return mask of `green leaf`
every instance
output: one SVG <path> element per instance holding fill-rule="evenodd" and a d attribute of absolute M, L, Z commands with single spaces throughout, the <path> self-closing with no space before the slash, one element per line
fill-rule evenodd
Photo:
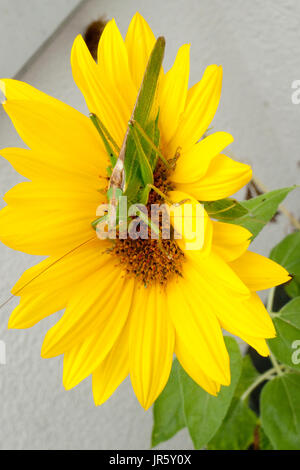
<path fill-rule="evenodd" d="M 254 437 L 254 431 L 257 424 L 257 417 L 253 411 L 248 408 L 247 401 L 242 401 L 240 398 L 244 392 L 255 380 L 259 374 L 253 365 L 250 356 L 247 355 L 242 358 L 242 371 L 235 392 L 234 397 L 226 416 L 221 426 L 208 445 L 208 449 L 217 450 L 240 450 L 247 449 L 253 441 Z"/>
<path fill-rule="evenodd" d="M 235 396 L 240 398 L 243 394 L 256 379 L 259 375 L 258 371 L 255 368 L 249 355 L 245 355 L 243 358 L 242 363 L 242 370 L 240 378 L 235 392 Z"/>
<path fill-rule="evenodd" d="M 260 426 L 259 429 L 259 450 L 274 450 L 274 448 L 271 443 L 264 430 L 262 426 Z"/>
<path fill-rule="evenodd" d="M 152 432 L 152 447 L 157 446 L 160 442 L 164 442 L 172 437 L 180 430 L 186 426 L 183 408 L 183 401 L 180 393 L 179 370 L 181 366 L 176 358 L 173 363 L 172 369 L 169 380 L 165 388 L 155 403 L 153 409 L 154 424 Z"/>
<path fill-rule="evenodd" d="M 239 218 L 248 214 L 248 210 L 239 203 L 236 199 L 227 198 L 222 200 L 206 202 L 204 204 L 205 209 L 211 217 L 220 221 L 227 222 Z"/>
<path fill-rule="evenodd" d="M 288 284 L 285 288 L 286 291 L 290 297 L 295 297 L 300 296 L 300 232 L 298 231 L 291 234 L 286 237 L 277 245 L 273 248 L 270 254 L 270 258 L 280 264 L 287 269 L 289 273 L 293 275 L 294 277 L 293 281 Z"/>
<path fill-rule="evenodd" d="M 227 414 L 221 426 L 213 438 L 208 445 L 208 449 L 213 450 L 246 450 L 250 446 L 254 439 L 254 433 L 257 423 L 257 417 L 253 411 L 249 409 L 246 403 L 237 397 L 234 397 Z"/>
<path fill-rule="evenodd" d="M 202 448 L 213 436 L 220 426 L 226 414 L 232 399 L 241 373 L 242 365 L 242 359 L 239 348 L 235 340 L 230 337 L 225 337 L 225 342 L 230 356 L 231 378 L 231 384 L 227 387 L 222 387 L 217 397 L 212 396 L 206 392 L 191 379 L 182 368 L 177 360 L 174 360 L 170 378 L 164 390 L 154 404 L 154 425 L 152 435 L 152 445 L 155 446 L 175 435 L 178 431 L 187 426 L 192 439 L 196 448 Z"/>
<path fill-rule="evenodd" d="M 299 398 L 300 394 L 300 374 L 294 373 L 281 375 L 275 378 L 266 384 L 262 391 L 260 403 L 261 409 L 261 419 L 264 430 L 276 450 L 300 450 L 300 402 Z"/>
<path fill-rule="evenodd" d="M 268 341 L 268 345 L 275 356 L 283 363 L 293 368 L 300 370 L 300 297 L 296 297 L 286 304 L 279 312 L 272 314 L 273 320 L 277 333 L 277 337 Z"/>
<path fill-rule="evenodd" d="M 246 227 L 252 234 L 254 239 L 266 224 L 270 221 L 277 211 L 279 205 L 296 186 L 293 186 L 272 191 L 246 201 L 239 202 L 243 207 L 248 210 L 249 213 L 237 219 L 232 220 L 232 223 Z"/>
<path fill-rule="evenodd" d="M 231 381 L 231 385 L 222 387 L 217 397 L 210 395 L 201 388 L 187 375 L 182 368 L 179 373 L 183 398 L 183 407 L 185 416 L 186 424 L 193 442 L 196 449 L 201 449 L 209 442 L 219 428 L 226 414 L 231 402 L 241 373 L 242 359 L 239 348 L 235 340 L 230 337 L 225 337 L 226 346 L 230 355 Z"/>
<path fill-rule="evenodd" d="M 290 298 L 299 297 L 300 295 L 300 277 L 297 276 L 290 282 L 286 285 L 285 284 L 284 288 L 286 292 L 289 296 Z"/>
<path fill-rule="evenodd" d="M 273 248 L 270 254 L 270 258 L 284 266 L 287 270 L 291 271 L 295 270 L 300 276 L 300 232 L 298 231 L 287 236 L 278 244 Z"/>

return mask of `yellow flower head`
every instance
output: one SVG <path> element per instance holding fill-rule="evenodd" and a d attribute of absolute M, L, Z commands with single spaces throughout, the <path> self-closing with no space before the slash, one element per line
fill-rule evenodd
<path fill-rule="evenodd" d="M 94 398 L 97 406 L 106 401 L 129 373 L 137 398 L 146 410 L 161 393 L 169 377 L 174 352 L 189 375 L 209 393 L 217 395 L 221 384 L 230 384 L 229 357 L 223 340 L 222 329 L 240 337 L 263 355 L 269 355 L 265 339 L 274 337 L 275 331 L 271 319 L 256 292 L 285 282 L 290 278 L 285 270 L 270 260 L 247 250 L 252 234 L 242 227 L 210 220 L 204 211 L 204 243 L 200 250 L 187 250 L 184 243 L 173 240 L 100 240 L 91 225 L 98 206 L 106 201 L 109 159 L 104 144 L 91 120 L 71 107 L 19 81 L 4 79 L 0 83 L 6 99 L 3 105 L 19 134 L 30 149 L 6 148 L 0 152 L 29 181 L 17 185 L 5 195 L 6 206 L 0 213 L 0 239 L 10 247 L 30 254 L 49 256 L 43 262 L 25 272 L 11 292 L 22 299 L 9 320 L 9 328 L 28 328 L 55 312 L 65 308 L 64 314 L 46 335 L 42 349 L 42 357 L 64 356 L 63 384 L 69 390 L 92 373 Z M 188 89 L 189 67 L 189 45 L 183 45 L 179 50 L 172 68 L 166 73 L 161 70 L 155 101 L 159 114 L 160 151 L 167 161 L 176 161 L 176 165 L 168 172 L 160 162 L 154 170 L 154 185 L 173 202 L 190 201 L 195 210 L 200 201 L 212 201 L 231 196 L 251 179 L 251 167 L 234 161 L 221 152 L 234 140 L 229 133 L 219 132 L 204 136 L 216 112 L 221 94 L 222 68 L 214 64 L 207 68 L 200 82 Z M 146 21 L 138 13 L 133 17 L 124 42 L 114 20 L 107 24 L 99 42 L 97 63 L 93 60 L 81 35 L 75 39 L 71 55 L 71 61 L 74 79 L 84 96 L 90 112 L 96 115 L 111 135 L 117 146 L 121 147 L 155 39 Z M 153 203 L 161 198 L 153 189 L 148 196 Z"/>

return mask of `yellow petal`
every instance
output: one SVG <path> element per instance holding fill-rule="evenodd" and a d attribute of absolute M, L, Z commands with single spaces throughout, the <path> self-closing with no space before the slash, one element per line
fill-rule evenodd
<path fill-rule="evenodd" d="M 93 383 L 93 393 L 96 406 L 100 405 L 106 401 L 129 374 L 129 330 L 128 326 L 129 322 L 127 322 L 115 344 L 100 366 L 94 371 L 92 385 Z"/>
<path fill-rule="evenodd" d="M 130 375 L 133 388 L 138 399 L 144 408 L 148 409 L 156 399 L 166 385 L 171 370 L 174 347 L 174 328 L 169 318 L 166 306 L 166 295 L 159 285 L 154 285 L 150 287 L 146 288 L 140 285 L 135 292 L 132 311 L 130 315 L 130 342 L 129 349 Z"/>
<path fill-rule="evenodd" d="M 104 199 L 97 191 L 87 187 L 73 187 L 72 181 L 64 184 L 36 182 L 29 182 L 21 183 L 8 192 L 3 199 L 9 204 L 0 211 L 0 238 L 3 243 L 14 249 L 38 255 L 60 254 L 66 252 L 94 236 L 95 232 L 90 224 L 94 220 L 97 208 Z"/>
<path fill-rule="evenodd" d="M 235 193 L 251 180 L 252 176 L 252 170 L 250 166 L 233 160 L 225 155 L 219 154 L 212 161 L 207 172 L 201 180 L 190 184 L 177 184 L 178 189 L 184 191 L 188 191 L 197 199 L 203 201 L 210 201 L 225 198 Z"/>
<path fill-rule="evenodd" d="M 231 263 L 230 264 L 232 268 L 252 291 L 263 290 L 288 282 L 291 278 L 288 272 L 281 266 L 277 263 L 265 257 L 247 250 L 242 256 Z"/>
<path fill-rule="evenodd" d="M 96 329 L 102 328 L 105 323 L 118 304 L 119 299 L 119 295 L 123 288 L 125 283 L 123 271 L 116 265 L 116 261 L 109 255 L 102 255 L 106 262 L 101 268 L 82 282 L 74 293 L 69 302 L 64 314 L 57 324 L 52 327 L 48 332 L 45 338 L 42 348 L 42 355 L 44 358 L 57 356 L 66 352 L 81 342 L 87 337 L 92 335 Z"/>
<path fill-rule="evenodd" d="M 237 258 L 241 256 L 247 249 L 251 241 L 252 234 L 246 229 L 240 226 L 232 224 L 214 221 L 212 221 L 213 227 L 213 237 L 212 241 L 214 250 L 226 261 L 232 261 Z"/>
<path fill-rule="evenodd" d="M 0 211 L 0 239 L 2 243 L 15 250 L 34 255 L 44 256 L 61 254 L 77 246 L 94 237 L 95 233 L 90 224 L 93 218 L 87 217 L 86 211 L 77 213 L 76 215 L 59 213 L 54 216 L 50 216 L 44 213 L 40 210 L 26 208 L 25 209 L 7 206 Z"/>
<path fill-rule="evenodd" d="M 201 368 L 201 358 L 199 358 L 200 366 L 197 361 L 197 357 L 192 356 L 187 349 L 184 344 L 179 335 L 176 335 L 175 348 L 175 353 L 181 365 L 187 373 L 199 386 L 212 395 L 216 396 L 220 389 L 220 384 L 216 382 L 206 375 Z"/>
<path fill-rule="evenodd" d="M 142 81 L 149 57 L 155 43 L 155 37 L 148 24 L 141 15 L 137 12 L 133 17 L 128 28 L 125 40 L 125 45 L 127 50 L 129 66 L 133 81 L 137 89 L 139 89 Z"/>
<path fill-rule="evenodd" d="M 184 153 L 189 150 L 202 136 L 209 126 L 214 116 L 218 106 L 221 94 L 222 74 L 222 68 L 215 65 L 210 65 L 206 70 L 200 82 L 195 85 L 189 90 L 185 109 L 175 134 L 167 148 L 167 153 L 169 157 L 174 156 L 179 146 Z"/>
<path fill-rule="evenodd" d="M 118 297 L 118 302 L 116 307 L 107 318 L 102 327 L 98 329 L 90 336 L 70 350 L 65 353 L 64 358 L 64 365 L 63 382 L 66 389 L 71 389 L 88 376 L 95 371 L 113 347 L 125 324 L 128 315 L 132 306 L 133 293 L 135 282 L 133 279 L 127 279 L 123 289 L 120 293 L 116 294 Z"/>
<path fill-rule="evenodd" d="M 234 335 L 241 336 L 245 334 L 260 338 L 274 337 L 275 331 L 272 321 L 266 309 L 257 294 L 253 293 L 247 297 L 239 297 L 231 291 L 222 283 L 218 282 L 217 277 L 213 283 L 209 275 L 209 267 L 217 273 L 219 268 L 210 261 L 208 256 L 202 263 L 189 261 L 184 270 L 184 275 L 186 279 L 190 283 L 199 299 L 199 302 L 204 302 L 207 308 L 211 309 L 219 320 L 223 328 Z"/>
<path fill-rule="evenodd" d="M 211 163 L 213 158 L 217 155 L 234 140 L 230 134 L 225 132 L 217 132 L 208 136 L 193 146 L 186 152 L 180 155 L 176 163 L 175 171 L 170 176 L 170 180 L 179 183 L 192 183 L 202 179 L 206 173 Z"/>
<path fill-rule="evenodd" d="M 41 320 L 66 307 L 70 293 L 70 289 L 57 292 L 51 296 L 49 296 L 49 291 L 39 292 L 32 294 L 28 294 L 21 297 L 19 305 L 13 310 L 9 319 L 8 326 L 9 329 L 23 329 L 30 328 Z"/>
<path fill-rule="evenodd" d="M 202 204 L 201 204 L 188 194 L 180 191 L 175 190 L 168 193 L 169 200 L 173 202 L 173 206 L 167 206 L 167 209 L 170 215 L 170 220 L 176 233 L 176 240 L 178 244 L 183 251 L 191 252 L 191 257 L 196 250 L 199 256 L 207 256 L 211 250 L 212 238 L 212 224 Z"/>
<path fill-rule="evenodd" d="M 267 343 L 265 339 L 252 337 L 248 335 L 242 334 L 244 335 L 240 336 L 244 341 L 257 351 L 260 355 L 265 357 L 269 356 L 269 349 Z"/>
<path fill-rule="evenodd" d="M 229 294 L 239 299 L 243 298 L 246 299 L 250 297 L 250 291 L 243 281 L 239 277 L 231 267 L 216 253 L 212 251 L 209 256 L 203 257 L 197 252 L 187 252 L 184 253 L 192 263 L 199 273 L 201 273 L 212 286 L 216 285 L 221 288 L 226 289 Z"/>
<path fill-rule="evenodd" d="M 274 326 L 271 318 L 262 301 L 256 293 L 252 293 L 249 299 L 239 302 L 224 298 L 226 301 L 227 309 L 224 305 L 223 310 L 218 309 L 218 317 L 223 327 L 229 332 L 242 338 L 247 334 L 259 338 L 273 338 L 276 334 Z"/>
<path fill-rule="evenodd" d="M 63 280 L 71 285 L 101 267 L 106 261 L 106 256 L 101 256 L 110 245 L 108 241 L 100 241 L 95 236 L 90 241 L 77 248 L 58 256 L 49 257 L 36 265 L 26 270 L 12 289 L 12 294 L 17 295 L 35 293 L 41 291 L 47 287 L 54 289 Z"/>
<path fill-rule="evenodd" d="M 45 183 L 49 181 L 59 180 L 63 182 L 67 179 L 71 179 L 77 187 L 82 186 L 98 189 L 108 183 L 106 177 L 99 172 L 91 171 L 90 173 L 80 166 L 74 161 L 71 166 L 67 158 L 62 158 L 59 154 L 34 151 L 28 149 L 18 148 L 5 148 L 0 151 L 0 155 L 8 161 L 13 166 L 15 170 L 29 180 L 43 181 Z"/>
<path fill-rule="evenodd" d="M 71 168 L 76 172 L 94 177 L 106 174 L 107 159 L 102 142 L 90 119 L 66 104 L 45 94 L 30 86 L 20 81 L 7 79 L 2 81 L 7 99 L 2 106 L 10 117 L 19 135 L 28 146 L 37 153 L 45 153 L 44 162 L 49 159 L 51 169 L 52 161 L 61 169 Z M 47 172 L 47 165 L 43 171 Z"/>
<path fill-rule="evenodd" d="M 101 195 L 97 189 L 82 185 L 79 187 L 71 180 L 67 180 L 63 182 L 59 181 L 37 182 L 26 182 L 20 183 L 15 186 L 6 193 L 3 199 L 9 205 L 18 208 L 22 203 L 24 209 L 28 207 L 33 210 L 40 208 L 47 212 L 60 210 L 65 212 L 72 211 L 80 211 L 86 209 L 92 218 L 95 213 L 95 209 L 100 202 L 104 202 L 105 196 Z M 89 212 L 93 209 L 93 215 Z"/>
<path fill-rule="evenodd" d="M 79 283 L 94 272 L 100 268 L 106 259 L 101 256 L 109 244 L 105 241 L 100 242 L 98 239 L 94 239 L 79 248 L 58 257 L 50 257 L 29 269 L 23 274 L 12 290 L 13 295 L 21 296 L 20 304 L 14 310 L 10 316 L 8 328 L 28 328 L 34 325 L 42 319 L 63 308 L 65 308 L 69 299 L 76 290 Z"/>
<path fill-rule="evenodd" d="M 176 333 L 184 344 L 190 355 L 200 361 L 203 372 L 213 380 L 222 384 L 228 385 L 230 382 L 230 376 L 229 357 L 225 345 L 220 325 L 214 314 L 208 307 L 207 303 L 201 300 L 201 296 L 197 297 L 195 291 L 189 282 L 181 279 L 179 282 L 173 282 L 168 288 L 168 302 L 170 314 L 175 327 Z"/>
<path fill-rule="evenodd" d="M 131 113 L 136 98 L 137 90 L 133 83 L 129 67 L 128 55 L 124 41 L 114 19 L 113 19 L 107 23 L 101 36 L 98 47 L 98 66 L 102 78 L 109 83 L 111 87 L 116 86 L 124 101 L 129 106 L 129 110 Z"/>
<path fill-rule="evenodd" d="M 123 39 L 114 19 L 107 23 L 101 36 L 98 47 L 98 62 L 99 78 L 104 84 L 114 98 L 119 113 L 123 115 L 125 122 L 129 121 L 137 95 L 137 89 L 134 85 L 130 74 L 127 51 Z"/>
<path fill-rule="evenodd" d="M 181 115 L 183 112 L 185 107 L 188 88 L 189 72 L 189 55 L 190 45 L 185 44 L 179 49 L 173 66 L 162 79 L 159 88 L 159 104 L 160 108 L 159 123 L 162 141 L 162 145 L 170 141 L 174 134 L 178 126 Z"/>
<path fill-rule="evenodd" d="M 64 104 L 60 102 L 56 99 L 22 81 L 11 79 L 0 79 L 0 89 L 5 96 L 6 100 L 31 100 L 38 101 L 46 103 L 52 102 L 53 103 L 57 102 L 57 105 Z"/>
<path fill-rule="evenodd" d="M 112 87 L 107 88 L 102 80 L 98 65 L 94 61 L 81 35 L 78 35 L 74 42 L 71 53 L 71 61 L 73 76 L 74 80 L 84 96 L 88 107 L 91 113 L 95 113 L 103 123 L 119 146 L 121 146 L 124 137 L 128 122 L 120 111 L 121 109 L 118 97 Z"/>

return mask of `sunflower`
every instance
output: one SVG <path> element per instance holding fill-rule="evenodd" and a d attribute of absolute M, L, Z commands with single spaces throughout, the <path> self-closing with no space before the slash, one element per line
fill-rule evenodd
<path fill-rule="evenodd" d="M 20 303 L 9 318 L 9 328 L 28 328 L 55 312 L 65 308 L 63 316 L 47 333 L 42 346 L 42 358 L 64 355 L 63 384 L 69 390 L 91 374 L 95 404 L 99 405 L 108 399 L 123 380 L 129 375 L 137 398 L 145 409 L 149 408 L 162 391 L 169 377 L 174 353 L 187 373 L 210 394 L 217 395 L 221 385 L 230 384 L 229 356 L 224 343 L 222 329 L 240 337 L 264 356 L 269 355 L 265 339 L 275 337 L 275 331 L 270 317 L 256 291 L 278 285 L 289 280 L 289 274 L 273 261 L 247 250 L 252 234 L 242 227 L 205 218 L 204 246 L 191 252 L 174 240 L 164 240 L 163 251 L 156 240 L 100 240 L 91 225 L 98 206 L 106 200 L 108 156 L 100 136 L 90 119 L 71 107 L 19 81 L 4 78 L 0 83 L 6 99 L 3 106 L 28 149 L 6 148 L 0 152 L 19 173 L 30 180 L 19 184 L 5 195 L 6 206 L 0 213 L 0 238 L 7 246 L 30 254 L 48 256 L 42 262 L 26 271 L 14 287 L 11 293 L 20 297 Z M 189 88 L 189 45 L 183 45 L 178 51 L 173 67 L 165 74 L 162 69 L 157 94 L 159 109 L 160 150 L 167 159 L 176 158 L 176 167 L 167 173 L 160 163 L 154 171 L 154 184 L 172 200 L 212 201 L 228 197 L 244 186 L 251 178 L 251 167 L 235 161 L 221 153 L 234 139 L 226 131 L 204 135 L 216 112 L 221 94 L 222 68 L 216 65 L 208 66 L 200 82 Z M 75 39 L 71 54 L 71 62 L 74 79 L 85 98 L 89 111 L 99 117 L 117 144 L 121 146 L 150 54 L 155 43 L 155 37 L 145 20 L 138 13 L 133 17 L 124 42 L 114 20 L 107 23 L 99 43 L 97 63 L 93 60 L 81 35 Z M 149 199 L 157 197 L 151 191 Z"/>

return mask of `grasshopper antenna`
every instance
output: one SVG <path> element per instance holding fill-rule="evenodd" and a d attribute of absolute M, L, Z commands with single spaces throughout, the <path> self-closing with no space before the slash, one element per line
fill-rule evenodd
<path fill-rule="evenodd" d="M 46 272 L 63 259 L 74 252 L 81 247 L 85 245 L 94 240 L 95 240 L 95 236 L 77 246 L 56 260 L 48 266 L 38 274 L 31 279 L 21 287 L 12 295 L 1 304 L 0 305 L 0 310 L 4 307 L 12 300 L 24 289 L 34 281 Z"/>
<path fill-rule="evenodd" d="M 0 310 L 6 306 L 6 305 L 16 296 L 12 295 L 10 297 L 1 304 L 0 305 Z"/>

